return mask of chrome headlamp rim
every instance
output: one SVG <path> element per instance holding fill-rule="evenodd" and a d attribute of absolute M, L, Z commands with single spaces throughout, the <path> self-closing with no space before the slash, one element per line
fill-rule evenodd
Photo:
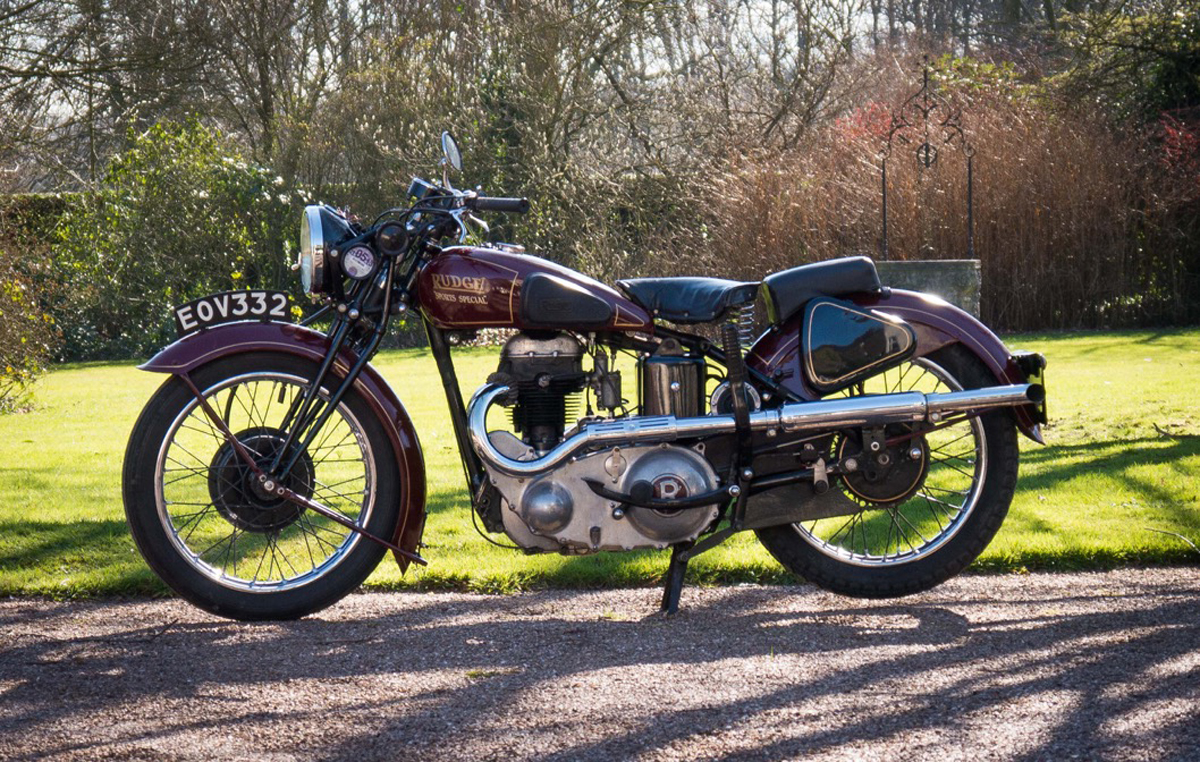
<path fill-rule="evenodd" d="M 327 246 L 325 239 L 320 205 L 309 205 L 304 208 L 301 221 L 299 266 L 301 283 L 305 292 L 311 294 L 317 292 L 322 281 L 326 264 Z"/>

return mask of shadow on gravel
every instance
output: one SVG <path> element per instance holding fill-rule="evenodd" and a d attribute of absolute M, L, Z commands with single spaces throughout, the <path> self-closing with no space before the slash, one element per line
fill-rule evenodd
<path fill-rule="evenodd" d="M 164 708 L 161 726 L 108 727 L 109 743 L 137 742 L 139 749 L 153 748 L 156 738 L 192 733 L 273 737 L 295 727 L 292 751 L 311 759 L 528 757 L 557 760 L 692 756 L 697 737 L 709 739 L 703 757 L 717 759 L 778 759 L 861 748 L 900 736 L 962 747 L 992 718 L 1030 717 L 1030 726 L 1002 728 L 1031 742 L 1000 757 L 1023 760 L 1138 756 L 1137 749 L 1159 749 L 1158 759 L 1195 759 L 1196 717 L 1189 712 L 1142 715 L 1168 701 L 1197 700 L 1200 611 L 1194 591 L 1182 597 L 1150 588 L 1133 594 L 1136 605 L 1112 612 L 1107 595 L 1049 596 L 1008 606 L 986 599 L 900 605 L 859 604 L 805 591 L 786 597 L 778 589 L 744 588 L 694 601 L 675 619 L 572 618 L 569 594 L 484 598 L 403 597 L 416 605 L 395 612 L 254 626 L 195 618 L 86 638 L 0 640 L 0 744 L 20 733 L 44 732 L 98 712 L 120 719 L 123 706 L 148 702 Z M 37 755 L 83 754 L 95 739 L 74 735 L 41 744 Z M 311 695 L 297 700 L 295 687 L 312 683 Z M 570 699 L 586 694 L 583 707 Z"/>

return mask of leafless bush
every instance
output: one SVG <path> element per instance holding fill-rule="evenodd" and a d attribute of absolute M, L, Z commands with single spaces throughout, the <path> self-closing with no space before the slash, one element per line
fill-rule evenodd
<path fill-rule="evenodd" d="M 1113 130 L 1098 114 L 1072 109 L 994 68 L 978 72 L 951 72 L 943 77 L 943 92 L 964 111 L 964 121 L 974 150 L 975 255 L 984 263 L 984 321 L 1009 329 L 1096 327 L 1182 321 L 1196 317 L 1197 284 L 1187 278 L 1200 264 L 1187 230 L 1195 225 L 1195 200 L 1187 181 L 1164 163 L 1161 145 L 1148 133 Z M 881 81 L 855 111 L 810 133 L 807 141 L 793 149 L 735 158 L 703 197 L 709 220 L 693 231 L 669 268 L 751 278 L 771 270 L 844 255 L 881 253 L 882 232 L 880 159 L 892 109 L 899 105 L 896 82 Z M 920 168 L 908 145 L 894 148 L 888 172 L 890 254 L 892 259 L 952 259 L 967 255 L 967 179 L 965 155 L 946 145 L 932 168 Z"/>

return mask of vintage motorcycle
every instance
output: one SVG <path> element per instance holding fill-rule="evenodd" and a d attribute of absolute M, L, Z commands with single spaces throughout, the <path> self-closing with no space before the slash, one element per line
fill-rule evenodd
<path fill-rule="evenodd" d="M 688 560 L 738 532 L 751 530 L 774 557 L 798 576 L 837 593 L 869 597 L 901 596 L 931 588 L 963 569 L 986 547 L 1006 516 L 1018 473 L 1017 430 L 1039 442 L 1046 418 L 1040 354 L 1012 352 L 979 321 L 939 298 L 882 287 L 872 260 L 856 257 L 805 265 L 768 275 L 759 283 L 696 277 L 622 279 L 615 289 L 510 244 L 467 245 L 468 236 L 487 230 L 476 212 L 525 213 L 527 200 L 489 197 L 452 187 L 450 173 L 463 171 L 458 144 L 444 133 L 441 183 L 413 179 L 410 206 L 385 212 L 367 226 L 325 205 L 308 206 L 301 220 L 298 269 L 304 290 L 326 304 L 303 324 L 292 324 L 284 292 L 246 291 L 213 294 L 175 309 L 180 338 L 140 368 L 169 375 L 133 427 L 124 465 L 123 496 L 130 529 L 149 566 L 177 593 L 208 612 L 239 619 L 294 619 L 328 606 L 359 586 L 389 549 L 402 568 L 427 562 L 418 554 L 425 520 L 425 471 L 417 435 L 401 401 L 369 363 L 394 318 L 414 310 L 423 322 L 444 388 L 474 512 L 487 533 L 502 533 L 524 552 L 572 554 L 670 548 L 661 609 L 676 611 Z M 450 349 L 483 328 L 512 328 L 493 376 L 463 404 Z M 753 305 L 760 296 L 766 307 L 766 330 L 754 338 Z M 617 365 L 637 372 L 630 400 Z"/>

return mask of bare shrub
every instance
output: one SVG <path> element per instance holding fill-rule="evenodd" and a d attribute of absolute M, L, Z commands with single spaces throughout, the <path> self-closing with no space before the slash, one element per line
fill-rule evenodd
<path fill-rule="evenodd" d="M 1114 130 L 1098 114 L 1069 108 L 1038 89 L 1021 85 L 1010 70 L 945 60 L 942 91 L 963 110 L 968 137 L 974 148 L 975 253 L 984 266 L 982 306 L 984 321 L 1008 329 L 1102 327 L 1195 319 L 1197 251 L 1186 232 L 1196 217 L 1188 182 L 1163 164 L 1161 147 L 1148 132 Z M 802 263 L 855 254 L 879 255 L 881 248 L 881 183 L 879 163 L 890 111 L 899 104 L 896 82 L 879 82 L 855 111 L 816 130 L 796 149 L 737 157 L 702 196 L 708 222 L 692 232 L 669 269 L 747 278 Z M 919 168 L 909 145 L 896 147 L 889 161 L 889 235 L 891 259 L 954 259 L 967 255 L 967 184 L 965 156 L 945 145 L 933 168 Z M 900 71 L 920 70 L 911 62 Z"/>

